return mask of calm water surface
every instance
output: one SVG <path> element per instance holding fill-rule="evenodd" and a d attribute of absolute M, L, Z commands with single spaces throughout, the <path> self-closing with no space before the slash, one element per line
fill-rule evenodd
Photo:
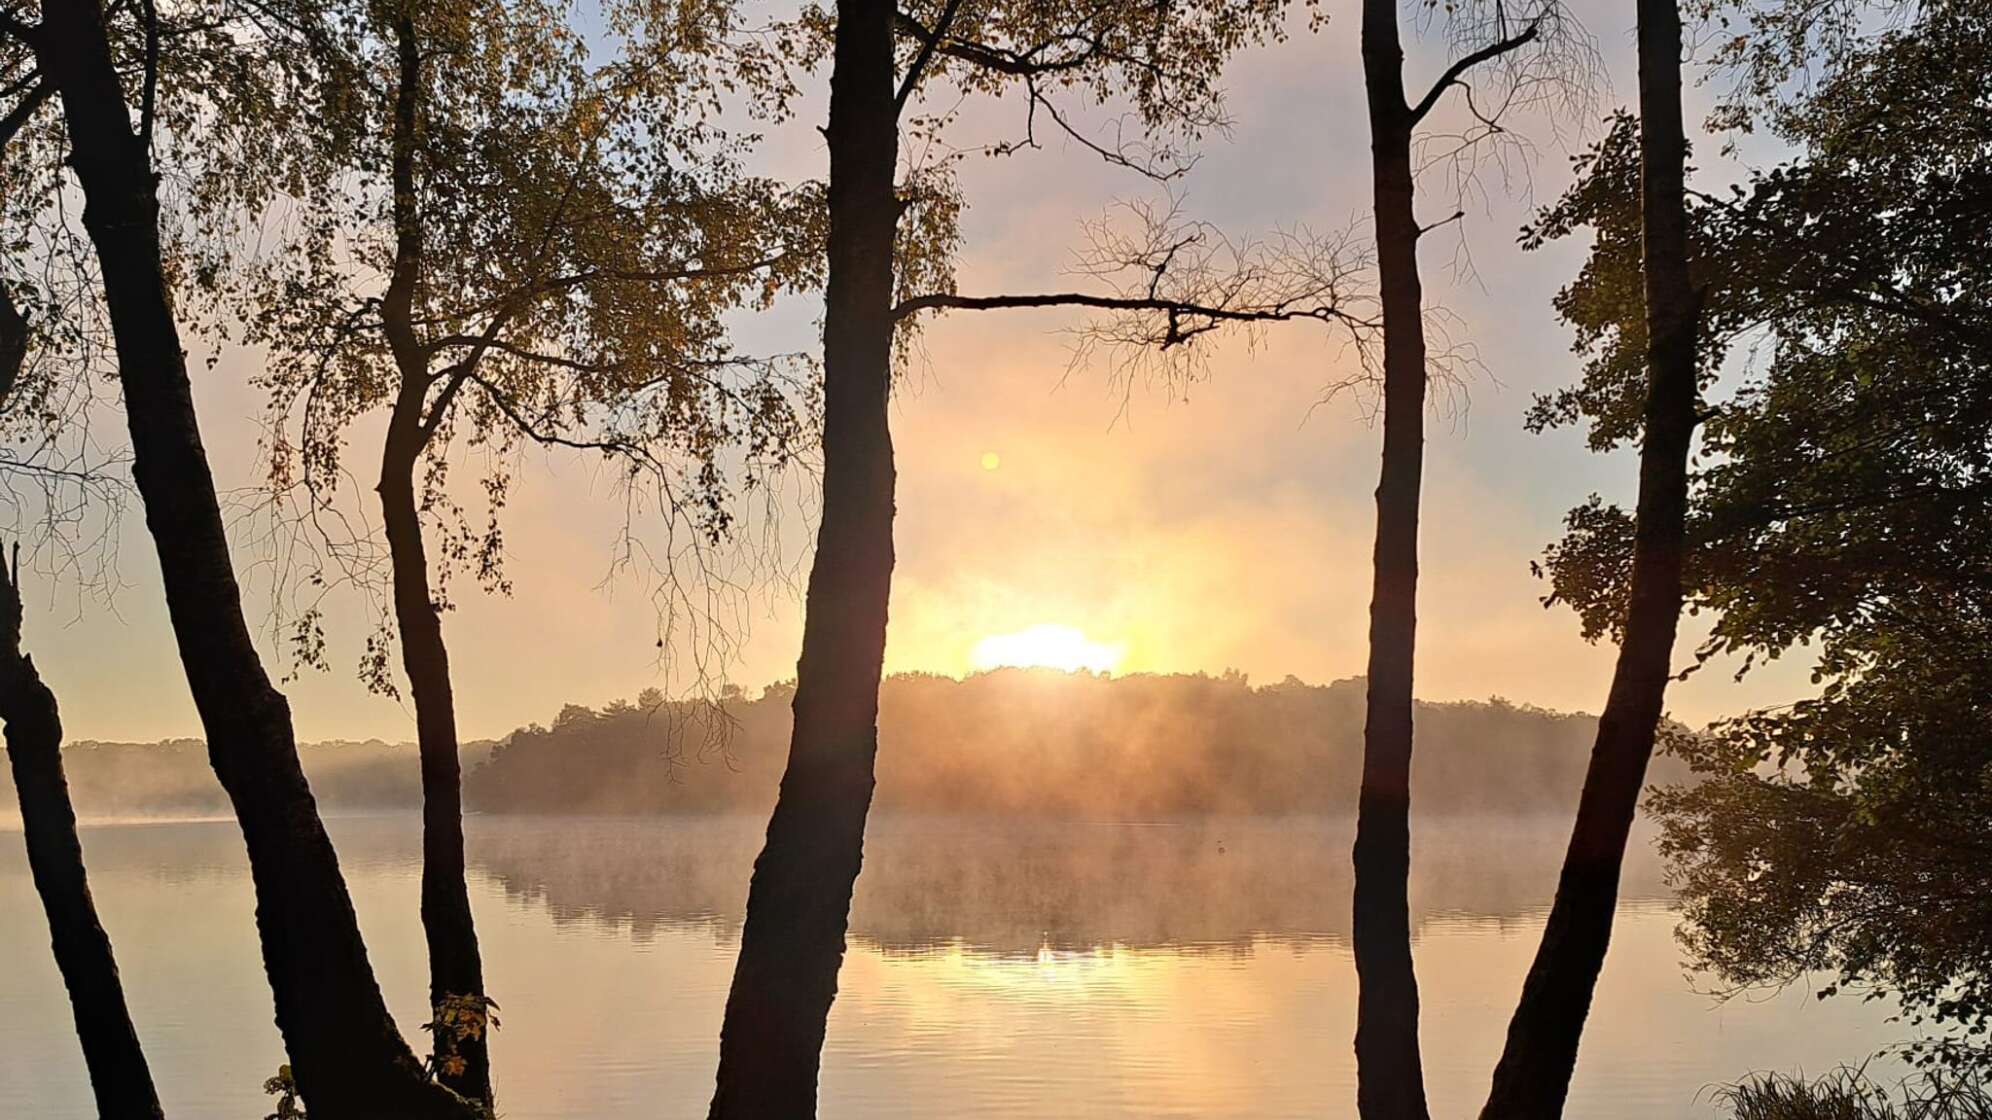
<path fill-rule="evenodd" d="M 1277 1118 L 1352 1115 L 1354 974 L 1348 949 L 1348 822 L 1327 819 L 1126 825 L 890 818 L 874 822 L 822 1076 L 823 1115 L 862 1118 Z M 644 820 L 475 818 L 469 823 L 473 900 L 502 1026 L 493 1045 L 502 1114 L 511 1119 L 703 1116 L 748 875 L 763 822 L 749 819 Z M 93 884 L 170 1117 L 254 1120 L 269 1111 L 259 1085 L 283 1060 L 254 938 L 251 886 L 232 822 L 101 825 L 84 833 Z M 1628 871 L 1627 895 L 1572 1092 L 1571 1117 L 1677 1118 L 1713 1115 L 1705 1089 L 1757 1069 L 1822 1071 L 1894 1039 L 1884 1008 L 1794 993 L 1719 1003 L 1679 967 L 1668 901 L 1650 853 Z M 1469 819 L 1420 825 L 1414 890 L 1428 1083 L 1435 1116 L 1470 1116 L 1477 1108 L 1553 885 L 1564 823 Z M 0 1116 L 84 1120 L 95 1114 L 17 833 L 2 833 L 0 853 Z M 391 816 L 331 822 L 378 973 L 407 1036 L 421 1048 L 425 984 L 418 913 L 418 821 Z"/>

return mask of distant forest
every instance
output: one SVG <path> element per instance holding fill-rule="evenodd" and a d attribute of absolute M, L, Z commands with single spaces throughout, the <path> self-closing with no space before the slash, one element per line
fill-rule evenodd
<path fill-rule="evenodd" d="M 926 673 L 888 677 L 882 689 L 877 806 L 886 811 L 1000 813 L 1129 819 L 1208 814 L 1353 813 L 1360 774 L 1364 689 L 1359 677 L 1317 687 L 1296 679 L 1256 687 L 1237 674 L 1098 676 L 1006 668 L 960 680 Z M 597 709 L 570 704 L 547 726 L 529 725 L 498 741 L 465 745 L 467 806 L 479 812 L 612 814 L 768 812 L 787 751 L 792 686 L 782 683 L 754 697 L 730 693 L 720 718 L 710 707 L 664 702 L 655 692 Z M 1414 776 L 1421 814 L 1568 812 L 1582 783 L 1596 718 L 1496 701 L 1419 704 L 1420 744 Z M 226 814 L 228 806 L 196 739 L 154 744 L 75 743 L 64 750 L 72 794 L 85 817 Z M 359 812 L 418 808 L 420 796 L 415 748 L 377 742 L 306 744 L 301 753 L 317 797 L 329 810 Z M 1680 781 L 1688 771 L 1663 757 L 1650 777 L 1659 784 Z"/>

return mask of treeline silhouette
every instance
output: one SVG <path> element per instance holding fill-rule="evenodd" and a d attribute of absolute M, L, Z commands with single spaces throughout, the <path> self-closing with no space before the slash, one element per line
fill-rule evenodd
<path fill-rule="evenodd" d="M 1098 676 L 1005 668 L 965 679 L 911 673 L 887 678 L 882 693 L 878 806 L 883 810 L 1140 819 L 1184 815 L 1343 813 L 1355 808 L 1363 721 L 1363 682 L 1359 677 L 1317 686 L 1292 679 L 1257 687 L 1239 674 Z M 707 705 L 662 702 L 654 693 L 596 708 L 570 704 L 548 725 L 527 726 L 500 740 L 467 743 L 462 752 L 469 806 L 477 812 L 542 814 L 765 813 L 772 804 L 786 752 L 792 687 L 782 683 L 751 697 L 733 693 L 716 713 Z M 1421 814 L 1566 813 L 1583 777 L 1596 718 L 1495 701 L 1419 704 L 1416 717 L 1423 742 L 1415 776 Z M 197 739 L 149 744 L 78 742 L 64 749 L 73 799 L 83 817 L 225 815 L 229 806 Z M 417 753 L 412 745 L 373 741 L 305 744 L 299 751 L 319 802 L 330 810 L 349 813 L 412 810 L 422 804 Z M 1667 770 L 1656 781 L 1676 781 L 1685 771 Z"/>
<path fill-rule="evenodd" d="M 1006 668 L 959 680 L 927 673 L 890 676 L 881 690 L 877 807 L 889 811 L 1045 814 L 1134 820 L 1185 814 L 1286 814 L 1354 811 L 1359 778 L 1365 683 L 1358 677 L 1318 687 L 1293 679 L 1255 688 L 1242 674 L 1104 676 Z M 785 755 L 791 688 L 776 686 L 726 705 L 725 736 L 693 707 L 619 704 L 597 711 L 570 705 L 550 727 L 528 727 L 505 739 L 467 779 L 470 804 L 487 811 L 608 813 L 762 811 L 772 804 Z M 1422 743 L 1415 778 L 1422 813 L 1566 812 L 1583 779 L 1595 718 L 1496 701 L 1419 704 L 1417 718 Z"/>

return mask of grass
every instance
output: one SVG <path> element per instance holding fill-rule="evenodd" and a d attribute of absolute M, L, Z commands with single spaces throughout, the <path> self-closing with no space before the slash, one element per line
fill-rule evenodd
<path fill-rule="evenodd" d="M 1727 1109 L 1733 1120 L 1992 1120 L 1992 1090 L 1982 1078 L 1936 1073 L 1918 1075 L 1891 1088 L 1877 1084 L 1858 1069 L 1843 1069 L 1817 1079 L 1777 1074 L 1761 1075 L 1717 1091 L 1716 1100 Z"/>

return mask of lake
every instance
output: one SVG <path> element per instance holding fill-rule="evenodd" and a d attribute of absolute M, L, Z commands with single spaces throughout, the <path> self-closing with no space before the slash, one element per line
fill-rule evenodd
<path fill-rule="evenodd" d="M 1348 947 L 1350 822 L 1337 818 L 1208 820 L 1135 824 L 888 817 L 873 822 L 824 1063 L 820 1109 L 827 1118 L 1279 1118 L 1353 1115 L 1353 968 Z M 501 1026 L 493 1045 L 501 1115 L 511 1119 L 704 1116 L 749 872 L 764 821 L 738 817 L 641 819 L 473 817 L 468 823 L 473 901 Z M 283 1060 L 255 940 L 247 865 L 232 821 L 92 825 L 83 835 L 93 885 L 169 1117 L 255 1120 L 270 1110 L 259 1086 Z M 1760 1069 L 1821 1072 L 1896 1039 L 1885 1008 L 1798 991 L 1715 1000 L 1709 979 L 1683 975 L 1660 866 L 1641 840 L 1572 1090 L 1570 1117 L 1678 1118 L 1715 1115 L 1707 1089 Z M 1435 1116 L 1475 1114 L 1552 892 L 1566 821 L 1471 818 L 1419 822 L 1413 895 L 1428 1085 Z M 87 1120 L 95 1111 L 17 832 L 0 839 L 0 1116 Z M 419 821 L 411 815 L 330 820 L 377 972 L 410 1043 L 424 1050 L 425 969 L 418 913 Z"/>

